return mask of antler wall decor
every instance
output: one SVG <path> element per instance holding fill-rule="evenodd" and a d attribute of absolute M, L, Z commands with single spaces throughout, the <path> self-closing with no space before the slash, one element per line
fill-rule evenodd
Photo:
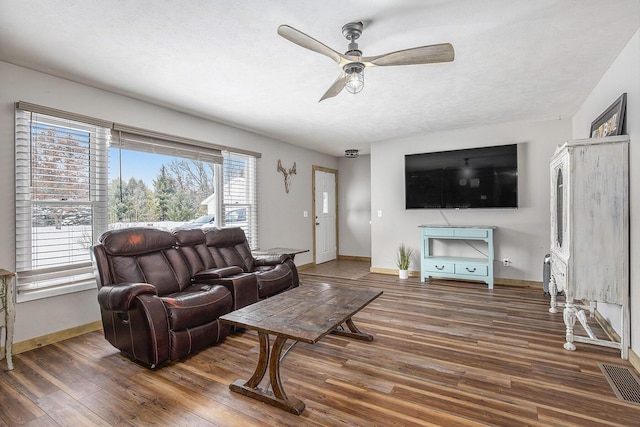
<path fill-rule="evenodd" d="M 296 174 L 296 164 L 294 161 L 292 168 L 291 168 L 287 171 L 282 165 L 280 158 L 278 161 L 277 171 L 283 173 L 286 193 L 289 193 L 291 180 L 292 179 L 292 175 Z"/>

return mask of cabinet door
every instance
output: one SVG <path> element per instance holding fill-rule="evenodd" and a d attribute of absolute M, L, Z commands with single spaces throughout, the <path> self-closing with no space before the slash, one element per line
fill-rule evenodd
<path fill-rule="evenodd" d="M 569 184 L 569 212 L 570 254 L 568 286 L 573 289 L 575 298 L 615 304 L 622 304 L 628 296 L 628 238 L 629 234 L 628 221 L 628 169 L 627 144 L 612 142 L 575 147 L 571 160 L 571 180 Z"/>
<path fill-rule="evenodd" d="M 569 166 L 569 154 L 567 149 L 564 149 L 553 158 L 551 165 L 551 201 L 550 205 L 551 211 L 551 253 L 562 254 L 565 259 L 569 254 L 570 239 L 569 241 L 570 233 L 568 219 L 568 206 L 569 200 L 568 193 L 568 189 L 570 185 Z"/>

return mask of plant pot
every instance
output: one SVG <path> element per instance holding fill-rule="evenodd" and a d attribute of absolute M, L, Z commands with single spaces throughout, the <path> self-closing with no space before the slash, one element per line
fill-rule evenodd
<path fill-rule="evenodd" d="M 402 279 L 408 279 L 409 275 L 409 274 L 408 270 L 399 270 L 399 278 Z"/>

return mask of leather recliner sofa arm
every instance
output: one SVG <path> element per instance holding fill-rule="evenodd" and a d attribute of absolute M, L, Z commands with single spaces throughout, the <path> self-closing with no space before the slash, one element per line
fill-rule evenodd
<path fill-rule="evenodd" d="M 197 280 L 198 283 L 216 284 L 225 286 L 232 294 L 234 303 L 233 310 L 236 310 L 254 303 L 258 301 L 258 284 L 256 275 L 252 273 L 242 273 L 241 267 L 237 267 L 240 274 L 219 278 L 210 278 L 207 280 Z M 195 278 L 200 278 L 197 274 Z M 235 267 L 229 267 L 230 269 Z"/>
<path fill-rule="evenodd" d="M 258 255 L 254 256 L 254 261 L 256 266 L 271 266 L 281 264 L 285 262 L 286 260 L 292 257 L 288 254 L 269 254 L 267 255 Z"/>
<path fill-rule="evenodd" d="M 112 311 L 123 312 L 131 310 L 135 305 L 134 301 L 138 295 L 147 294 L 157 295 L 157 290 L 153 285 L 146 283 L 120 283 L 115 285 L 109 285 L 101 287 L 98 292 L 98 302 L 103 309 Z"/>
<path fill-rule="evenodd" d="M 203 270 L 195 274 L 193 278 L 193 282 L 201 282 L 210 283 L 211 280 L 219 279 L 232 276 L 243 272 L 242 268 L 238 266 L 231 266 L 227 267 Z"/>

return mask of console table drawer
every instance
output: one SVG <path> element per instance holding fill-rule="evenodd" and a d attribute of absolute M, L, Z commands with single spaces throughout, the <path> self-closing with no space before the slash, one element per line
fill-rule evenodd
<path fill-rule="evenodd" d="M 455 237 L 468 238 L 486 238 L 488 235 L 488 231 L 485 229 L 476 229 L 471 228 L 467 229 L 454 229 L 453 231 Z"/>
<path fill-rule="evenodd" d="M 459 263 L 455 263 L 455 273 L 458 274 L 470 275 L 479 276 L 488 276 L 488 269 L 487 265 L 473 264 Z"/>
<path fill-rule="evenodd" d="M 441 237 L 453 237 L 454 235 L 454 230 L 450 228 L 429 228 L 425 230 L 425 234 L 426 234 L 433 237 L 443 236 Z"/>
<path fill-rule="evenodd" d="M 430 272 L 441 273 L 455 273 L 455 265 L 453 262 L 445 261 L 440 261 L 432 260 L 434 261 L 427 260 L 425 263 L 425 270 Z"/>

